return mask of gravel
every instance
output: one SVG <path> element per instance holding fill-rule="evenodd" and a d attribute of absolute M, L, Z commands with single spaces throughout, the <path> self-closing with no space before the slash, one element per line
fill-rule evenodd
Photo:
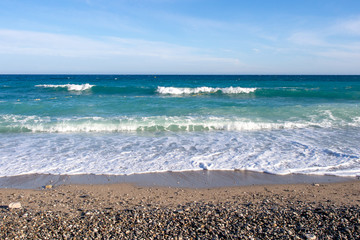
<path fill-rule="evenodd" d="M 28 209 L 9 209 L 3 206 L 0 212 L 0 239 L 7 239 L 138 239 L 360 239 L 360 206 L 338 206 L 330 204 L 310 204 L 299 201 L 295 202 L 288 201 L 280 205 L 268 198 L 261 202 L 241 204 L 234 202 L 222 202 L 218 203 L 204 202 L 191 202 L 173 207 L 162 207 L 149 205 L 137 206 L 127 209 L 117 210 L 99 207 L 89 210 L 76 209 L 72 212 L 52 211 L 39 211 Z"/>

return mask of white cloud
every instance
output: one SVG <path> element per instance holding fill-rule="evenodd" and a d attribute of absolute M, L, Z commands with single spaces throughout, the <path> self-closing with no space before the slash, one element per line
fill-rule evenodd
<path fill-rule="evenodd" d="M 183 57 L 195 55 L 197 49 L 161 42 L 155 42 L 136 39 L 132 39 L 112 37 L 104 37 L 93 39 L 77 36 L 27 31 L 0 30 L 0 53 L 13 54 L 50 55 L 68 57 L 99 57 L 119 55 L 120 56 L 148 56 L 168 58 L 183 56 Z"/>
<path fill-rule="evenodd" d="M 81 59 L 84 71 L 86 71 L 86 64 L 83 59 L 85 58 L 89 63 L 89 67 L 92 71 L 96 71 L 92 66 L 97 66 L 99 72 L 105 71 L 117 71 L 118 65 L 125 66 L 128 71 L 137 71 L 168 72 L 233 72 L 241 72 L 246 66 L 235 58 L 226 58 L 209 55 L 207 49 L 199 49 L 163 42 L 149 41 L 138 39 L 133 39 L 113 37 L 106 37 L 90 38 L 68 35 L 38 32 L 0 29 L 0 54 L 12 55 L 12 59 L 17 59 L 16 64 L 21 66 L 22 56 L 30 56 L 49 59 L 53 59 L 54 62 L 60 59 L 66 59 L 71 65 L 78 65 L 78 59 Z M 44 62 L 44 68 L 52 63 Z M 109 66 L 113 66 L 113 70 L 109 69 Z M 4 66 L 2 66 L 3 70 L 0 69 L 4 73 Z M 22 65 L 31 64 L 27 62 Z"/>
<path fill-rule="evenodd" d="M 352 44 L 357 42 L 351 39 L 351 35 L 360 35 L 360 16 L 355 18 L 347 19 L 340 19 L 335 23 L 331 25 L 325 26 L 321 29 L 317 29 L 298 31 L 290 35 L 291 36 L 287 39 L 291 42 L 301 45 L 327 46 L 334 47 L 336 44 L 339 48 L 342 44 L 344 48 L 349 42 L 351 46 Z M 340 41 L 342 43 L 336 43 Z"/>
<path fill-rule="evenodd" d="M 356 63 L 360 62 L 360 40 L 350 35 L 355 35 L 360 34 L 360 18 L 354 18 L 352 19 L 340 20 L 335 24 L 319 29 L 304 31 L 299 31 L 291 35 L 288 40 L 293 46 L 296 51 L 319 57 L 324 61 L 327 59 L 331 59 L 335 61 L 352 62 Z M 353 67 L 357 65 L 352 64 Z"/>
<path fill-rule="evenodd" d="M 6 30 L 0 30 L 0 53 L 11 54 L 21 54 L 40 55 L 38 56 L 47 55 L 62 56 L 67 57 L 88 56 L 99 51 L 96 49 L 103 49 L 108 47 L 105 44 L 81 37 L 47 33 L 26 31 Z"/>

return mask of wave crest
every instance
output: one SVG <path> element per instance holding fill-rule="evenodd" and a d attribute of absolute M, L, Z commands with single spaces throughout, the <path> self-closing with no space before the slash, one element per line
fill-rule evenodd
<path fill-rule="evenodd" d="M 293 122 L 287 121 L 282 122 L 252 121 L 250 119 L 240 118 L 208 117 L 193 117 L 189 116 L 179 117 L 167 117 L 163 116 L 143 117 L 114 117 L 110 118 L 94 117 L 66 118 L 56 118 L 33 116 L 5 115 L 0 116 L 0 132 L 29 132 L 58 133 L 91 132 L 174 132 L 213 131 L 252 131 L 267 130 L 290 129 L 295 129 L 311 127 L 327 128 L 337 126 L 337 123 L 325 121 L 320 122 L 302 121 Z M 359 123 L 348 123 L 347 126 L 359 126 Z"/>
<path fill-rule="evenodd" d="M 70 91 L 82 91 L 90 89 L 96 85 L 91 85 L 87 83 L 83 84 L 72 84 L 56 85 L 48 84 L 40 85 L 36 85 L 35 87 L 52 88 L 66 88 Z"/>
<path fill-rule="evenodd" d="M 231 94 L 250 93 L 254 92 L 258 89 L 256 88 L 248 88 L 236 87 L 218 88 L 206 87 L 188 88 L 168 87 L 163 87 L 159 86 L 156 91 L 161 94 L 178 95 L 189 94 L 210 93 L 222 92 L 224 94 Z"/>

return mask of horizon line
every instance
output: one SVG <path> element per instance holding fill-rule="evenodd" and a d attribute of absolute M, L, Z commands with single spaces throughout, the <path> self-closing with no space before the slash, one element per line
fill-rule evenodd
<path fill-rule="evenodd" d="M 253 73 L 241 73 L 237 74 L 223 73 L 157 73 L 159 74 L 153 73 L 0 73 L 0 75 L 105 75 L 131 75 L 135 76 L 138 75 L 147 76 L 145 75 L 152 76 L 174 76 L 178 75 L 185 76 L 192 76 L 190 75 L 199 76 L 221 76 L 219 75 L 226 76 L 360 76 L 360 72 L 359 74 L 343 74 L 339 73 L 335 74 L 321 74 L 323 73 L 315 74 L 306 74 L 308 73 L 301 74 L 291 73 L 287 74 L 281 73 L 265 73 L 261 74 Z"/>

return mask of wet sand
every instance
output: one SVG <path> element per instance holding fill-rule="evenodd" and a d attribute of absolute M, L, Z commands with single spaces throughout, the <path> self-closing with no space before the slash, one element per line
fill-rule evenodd
<path fill-rule="evenodd" d="M 129 183 L 141 186 L 157 186 L 170 187 L 193 188 L 209 188 L 220 187 L 243 186 L 255 185 L 276 184 L 320 183 L 326 183 L 351 181 L 357 178 L 349 178 L 332 176 L 314 175 L 295 174 L 283 175 L 278 175 L 249 171 L 235 171 L 231 170 L 227 171 L 217 171 L 203 170 L 201 171 L 165 172 L 124 175 L 98 175 L 90 174 L 68 175 L 34 174 L 6 177 L 0 177 L 0 188 L 39 189 L 46 185 L 52 185 L 57 186 L 61 185 L 82 184 L 106 184 Z"/>
<path fill-rule="evenodd" d="M 63 238 L 72 239 L 94 238 L 111 239 L 223 239 L 276 239 L 280 238 L 293 239 L 360 239 L 360 181 L 353 179 L 311 176 L 307 176 L 303 179 L 306 183 L 290 181 L 299 180 L 299 175 L 289 177 L 261 174 L 249 172 L 230 174 L 226 171 L 204 171 L 205 172 L 176 173 L 167 173 L 158 178 L 168 180 L 161 185 L 152 186 L 157 182 L 153 179 L 149 182 L 139 181 L 134 184 L 126 183 L 112 183 L 111 177 L 108 184 L 101 184 L 93 175 L 82 176 L 78 179 L 70 177 L 72 185 L 62 185 L 64 178 L 52 178 L 53 188 L 47 189 L 39 187 L 35 189 L 0 189 L 0 238 L 7 239 L 17 238 L 22 239 L 40 238 L 45 239 Z M 46 175 L 38 175 L 35 183 L 39 185 L 49 183 Z M 235 181 L 238 185 L 224 185 L 225 182 L 234 184 L 235 174 L 241 174 L 244 180 Z M 21 209 L 9 209 L 10 202 L 20 202 Z M 20 187 L 28 179 L 28 186 L 35 182 L 24 175 Z M 293 184 L 280 184 L 279 179 L 286 180 Z M 220 188 L 211 183 L 218 183 L 220 178 L 223 182 Z M 74 184 L 80 179 L 89 184 Z M 249 179 L 261 179 L 257 185 L 252 185 L 257 183 Z M 241 187 L 240 183 L 252 183 Z M 19 185 L 19 179 L 13 180 Z M 259 183 L 265 181 L 269 184 Z M 166 174 L 172 176 L 166 178 Z"/>

